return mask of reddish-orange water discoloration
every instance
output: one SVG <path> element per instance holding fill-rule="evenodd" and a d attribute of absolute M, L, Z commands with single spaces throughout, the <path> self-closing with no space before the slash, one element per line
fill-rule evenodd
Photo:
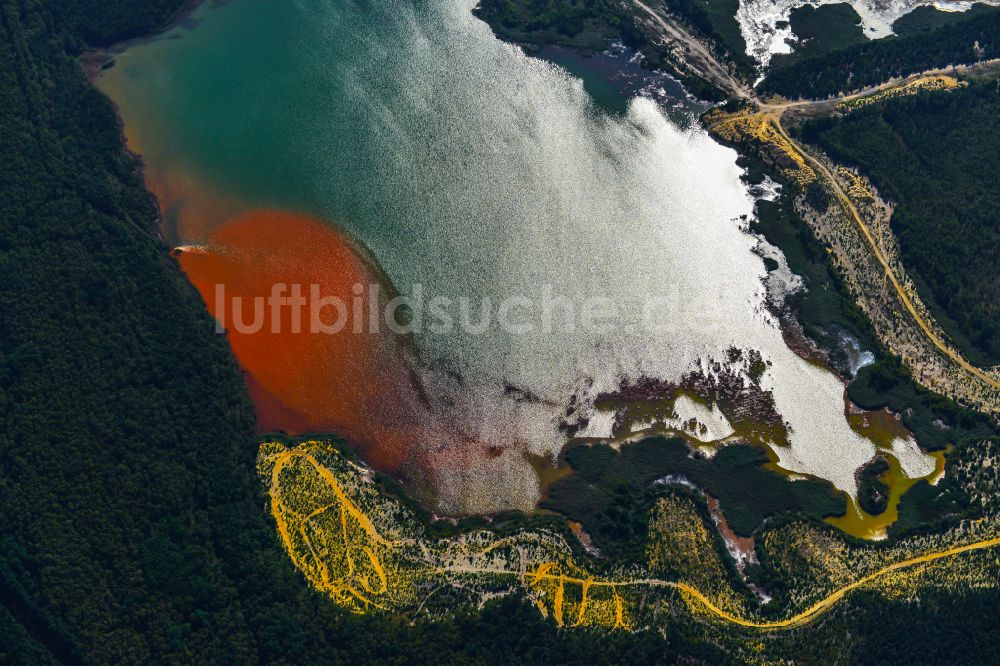
<path fill-rule="evenodd" d="M 271 312 L 265 306 L 262 330 L 254 334 L 241 333 L 233 324 L 232 297 L 242 297 L 246 323 L 253 321 L 253 299 L 269 297 L 273 283 L 320 284 L 322 294 L 352 303 L 354 283 L 379 283 L 391 290 L 366 250 L 326 221 L 292 213 L 262 210 L 200 169 L 169 139 L 174 132 L 156 104 L 137 96 L 121 76 L 102 77 L 101 88 L 127 109 L 126 118 L 142 118 L 142 124 L 125 123 L 123 128 L 129 150 L 143 156 L 146 186 L 155 196 L 161 212 L 160 232 L 169 243 L 184 248 L 178 259 L 189 280 L 199 289 L 211 312 L 225 323 L 229 343 L 244 373 L 260 433 L 282 431 L 289 434 L 331 433 L 344 438 L 368 464 L 401 478 L 421 499 L 434 503 L 441 487 L 510 453 L 495 442 L 484 442 L 477 424 L 470 425 L 454 405 L 464 397 L 450 394 L 454 387 L 420 366 L 409 342 L 385 330 L 355 335 L 351 321 L 339 335 L 291 333 L 288 309 L 279 333 L 271 332 Z M 226 285 L 227 313 L 216 302 L 215 284 Z M 308 330 L 309 313 L 304 314 L 303 329 Z M 426 397 L 426 386 L 433 386 L 433 395 Z"/>
<path fill-rule="evenodd" d="M 408 462 L 418 462 L 415 441 L 433 434 L 426 432 L 427 411 L 413 382 L 412 364 L 401 340 L 383 327 L 372 333 L 368 327 L 368 286 L 381 280 L 344 235 L 320 220 L 279 211 L 248 212 L 214 231 L 205 246 L 180 253 L 180 265 L 206 301 L 209 309 L 225 326 L 231 348 L 246 374 L 260 431 L 280 430 L 293 434 L 335 432 L 351 440 L 367 460 L 382 470 L 396 471 Z M 302 285 L 302 294 L 307 297 L 312 285 L 319 285 L 321 296 L 335 296 L 347 304 L 348 324 L 338 333 L 311 332 L 309 306 L 302 307 L 299 332 L 294 330 L 291 307 L 283 307 L 275 318 L 267 300 L 275 283 Z M 354 285 L 364 285 L 364 332 L 356 333 L 353 315 Z M 254 321 L 254 299 L 262 299 L 262 325 L 257 332 L 239 332 L 236 321 L 249 325 Z M 332 308 L 325 308 L 322 320 L 329 325 L 336 318 Z M 238 320 L 233 297 L 241 297 L 242 318 Z M 225 285 L 225 297 L 217 301 L 219 285 Z"/>

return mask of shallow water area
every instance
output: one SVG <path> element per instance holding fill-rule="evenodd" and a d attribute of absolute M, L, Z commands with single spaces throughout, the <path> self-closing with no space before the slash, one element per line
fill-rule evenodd
<path fill-rule="evenodd" d="M 314 0 L 284 3 L 242 0 L 217 8 L 196 9 L 197 25 L 127 49 L 98 83 L 120 106 L 131 147 L 142 151 L 148 183 L 162 203 L 166 238 L 194 252 L 182 264 L 205 295 L 218 280 L 248 285 L 246 296 L 264 296 L 268 284 L 311 280 L 350 293 L 344 270 L 412 299 L 410 313 L 426 323 L 400 337 L 355 346 L 378 357 L 377 364 L 340 359 L 341 337 L 301 344 L 281 338 L 233 344 L 237 359 L 248 372 L 261 426 L 295 433 L 326 426 L 349 437 L 381 468 L 408 478 L 437 512 L 459 514 L 533 508 L 540 494 L 538 460 L 554 460 L 567 441 L 567 418 L 590 420 L 597 397 L 648 377 L 675 382 L 687 372 L 718 376 L 731 348 L 759 353 L 765 364 L 754 380 L 788 429 L 787 444 L 771 446 L 782 469 L 825 479 L 852 497 L 856 492 L 855 470 L 875 456 L 877 444 L 853 431 L 844 412 L 844 385 L 835 375 L 795 356 L 767 309 L 764 263 L 745 227 L 755 201 L 741 180 L 735 152 L 712 141 L 680 103 L 671 116 L 649 98 L 638 97 L 611 113 L 594 102 L 580 78 L 497 40 L 465 2 L 390 2 L 361 6 Z M 330 225 L 332 238 L 297 243 L 318 218 Z M 249 217 L 278 231 L 234 234 L 232 225 Z M 230 258 L 225 278 L 212 271 L 219 258 Z M 722 437 L 728 424 L 708 408 L 715 428 Z M 587 434 L 611 438 L 594 418 Z M 341 258 L 330 262 L 315 253 L 321 246 Z M 431 300 L 435 298 L 452 324 L 445 327 Z M 745 362 L 731 371 L 751 382 Z M 361 396 L 344 411 L 344 395 Z"/>
<path fill-rule="evenodd" d="M 664 72 L 650 70 L 643 67 L 641 54 L 617 41 L 611 41 L 602 53 L 588 53 L 575 49 L 558 46 L 548 46 L 528 53 L 533 56 L 555 64 L 583 82 L 584 88 L 598 107 L 611 114 L 623 115 L 627 112 L 632 97 L 641 96 L 658 102 L 672 121 L 680 126 L 689 126 L 695 116 L 709 109 L 709 104 L 696 100 L 688 95 L 680 82 Z"/>

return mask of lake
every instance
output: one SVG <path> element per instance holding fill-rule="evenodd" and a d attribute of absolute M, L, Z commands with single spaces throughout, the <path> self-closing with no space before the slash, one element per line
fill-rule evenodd
<path fill-rule="evenodd" d="M 732 150 L 715 143 L 695 121 L 705 107 L 678 94 L 669 107 L 639 96 L 615 110 L 595 103 L 578 77 L 496 39 L 466 1 L 364 2 L 239 0 L 216 7 L 203 4 L 181 27 L 123 51 L 98 83 L 120 106 L 129 146 L 145 160 L 147 180 L 163 209 L 162 234 L 182 249 L 181 264 L 219 317 L 218 284 L 245 298 L 263 298 L 274 284 L 319 284 L 348 303 L 354 328 L 366 317 L 350 299 L 382 304 L 394 296 L 413 296 L 402 316 L 410 328 L 308 336 L 269 330 L 284 314 L 266 320 L 265 331 L 243 334 L 227 323 L 234 350 L 246 373 L 262 430 L 339 433 L 354 442 L 365 458 L 405 479 L 438 513 L 460 514 L 533 508 L 539 496 L 538 460 L 553 459 L 570 438 L 623 438 L 621 414 L 604 414 L 594 404 L 638 385 L 708 385 L 734 376 L 778 414 L 771 428 L 756 431 L 786 472 L 821 477 L 853 497 L 856 470 L 875 455 L 876 445 L 849 427 L 843 381 L 790 351 L 768 306 L 760 239 L 746 232 L 754 205 Z M 701 413 L 719 422 L 701 432 L 730 434 L 744 405 L 730 405 L 726 422 L 704 394 L 702 408 L 685 398 L 688 415 L 652 416 L 643 429 L 675 429 Z M 899 444 L 909 475 L 930 475 L 936 464 L 909 439 Z M 385 294 L 368 296 L 373 283 Z"/>

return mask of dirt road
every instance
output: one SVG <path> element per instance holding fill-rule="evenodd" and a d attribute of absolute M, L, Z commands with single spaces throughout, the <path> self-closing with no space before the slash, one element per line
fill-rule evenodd
<path fill-rule="evenodd" d="M 850 215 L 861 230 L 871 249 L 893 287 L 902 304 L 924 334 L 935 347 L 963 369 L 994 389 L 1000 389 L 1000 381 L 969 363 L 954 349 L 942 340 L 915 307 L 908 292 L 904 289 L 878 245 L 874 236 L 854 204 L 844 191 L 837 180 L 825 165 L 804 151 L 787 133 L 781 124 L 780 115 L 774 115 L 771 120 L 779 134 L 799 151 L 803 157 L 826 181 L 843 207 Z"/>
<path fill-rule="evenodd" d="M 668 19 L 640 0 L 632 0 L 637 7 L 650 17 L 660 29 L 666 41 L 678 45 L 683 49 L 686 65 L 702 78 L 714 84 L 730 95 L 742 99 L 750 99 L 754 96 L 751 88 L 729 71 L 710 51 L 705 45 L 682 26 Z"/>

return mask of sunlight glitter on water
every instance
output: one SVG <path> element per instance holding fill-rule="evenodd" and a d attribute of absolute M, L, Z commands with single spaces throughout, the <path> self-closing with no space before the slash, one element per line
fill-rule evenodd
<path fill-rule="evenodd" d="M 576 305 L 597 294 L 622 305 L 611 331 L 570 330 L 515 336 L 500 330 L 469 336 L 459 330 L 415 335 L 415 370 L 426 407 L 406 444 L 417 450 L 391 462 L 422 461 L 405 472 L 433 489 L 436 510 L 451 514 L 533 507 L 540 492 L 531 457 L 555 457 L 567 441 L 560 424 L 569 406 L 585 415 L 598 395 L 642 377 L 675 379 L 736 347 L 758 350 L 771 365 L 759 380 L 789 428 L 789 445 L 774 447 L 783 469 L 827 479 L 840 490 L 856 494 L 855 470 L 875 455 L 875 444 L 852 430 L 845 418 L 842 381 L 791 352 L 766 307 L 765 268 L 741 217 L 753 214 L 753 199 L 741 181 L 735 152 L 717 144 L 700 128 L 678 128 L 651 100 L 635 99 L 621 116 L 609 116 L 594 105 L 579 80 L 494 38 L 488 27 L 470 15 L 471 4 L 391 2 L 362 7 L 307 0 L 291 4 L 247 0 L 216 10 L 199 9 L 200 25 L 177 40 L 164 39 L 133 48 L 101 82 L 120 105 L 129 131 L 143 148 L 150 183 L 197 183 L 198 187 L 172 188 L 170 231 L 176 244 L 200 243 L 246 210 L 262 207 L 295 211 L 335 222 L 398 291 L 407 294 L 418 283 L 431 295 L 503 298 L 537 294 L 542 284 Z M 329 373 L 329 385 L 355 380 L 357 369 L 311 347 L 286 367 Z M 650 299 L 660 304 L 653 328 L 637 327 L 636 305 Z M 315 265 L 307 243 L 298 245 L 303 265 Z M 254 277 L 277 282 L 283 272 Z M 461 432 L 463 437 L 425 435 Z"/>

